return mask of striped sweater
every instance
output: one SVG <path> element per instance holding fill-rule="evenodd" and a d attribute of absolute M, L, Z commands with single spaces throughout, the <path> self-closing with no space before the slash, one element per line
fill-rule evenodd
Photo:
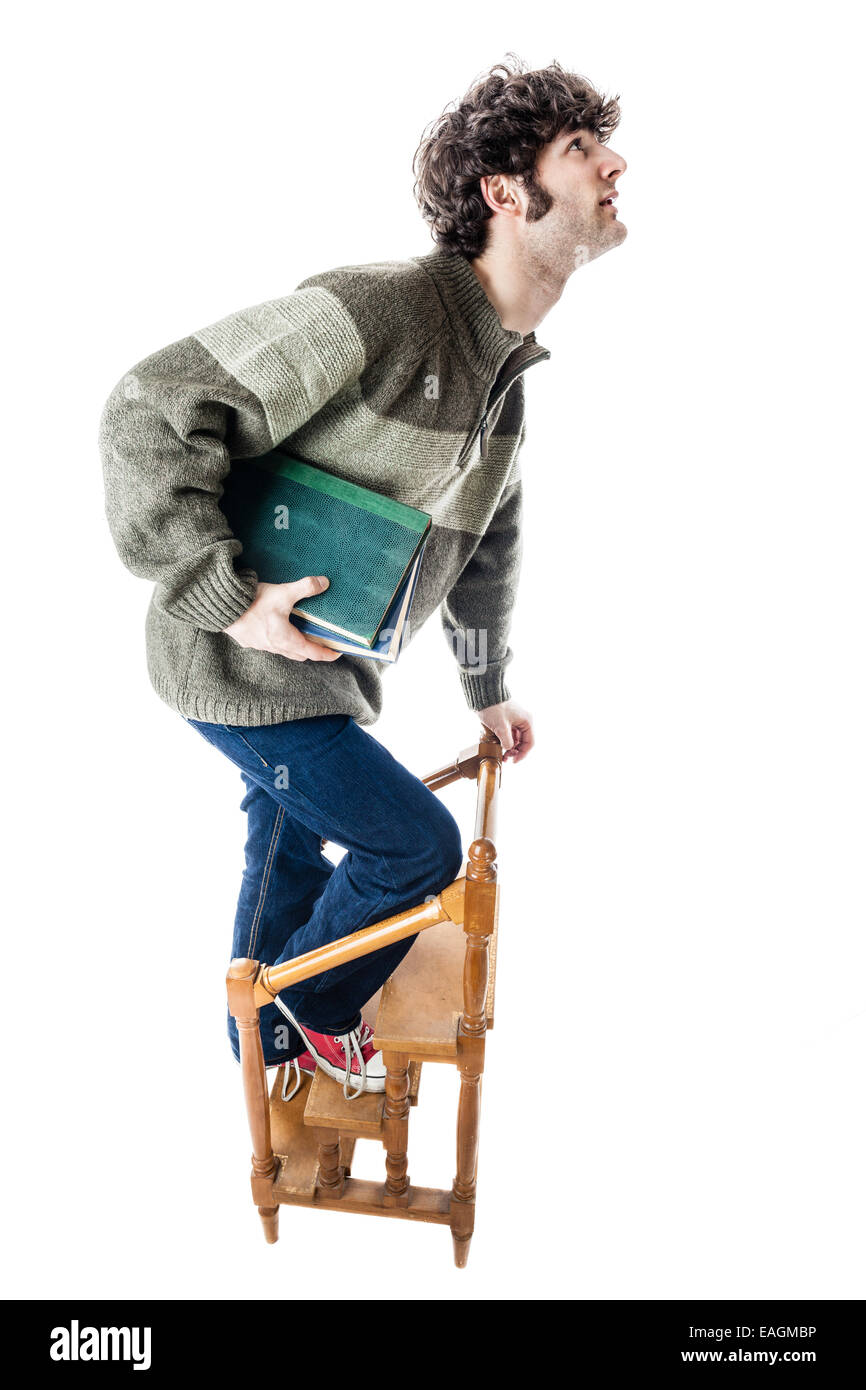
<path fill-rule="evenodd" d="M 340 712 L 372 725 L 382 711 L 381 665 L 349 654 L 332 663 L 298 662 L 236 644 L 223 630 L 250 606 L 258 584 L 218 505 L 232 460 L 261 456 L 275 447 L 429 513 L 433 521 L 412 606 L 409 639 L 437 608 L 468 706 L 475 711 L 509 698 L 504 671 L 512 656 L 508 636 L 520 565 L 522 490 L 518 455 L 525 433 L 523 372 L 551 354 L 530 334 L 505 330 L 469 261 L 439 249 L 405 260 L 346 266 L 308 277 L 292 293 L 234 313 L 142 359 L 117 382 L 103 408 L 99 428 L 108 524 L 122 563 L 155 585 L 145 624 L 149 676 L 157 694 L 177 712 L 199 720 L 249 726 Z"/>

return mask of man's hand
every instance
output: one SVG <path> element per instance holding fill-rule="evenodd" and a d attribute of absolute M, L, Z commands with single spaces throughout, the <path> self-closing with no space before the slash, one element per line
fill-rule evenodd
<path fill-rule="evenodd" d="M 502 703 L 478 711 L 479 718 L 497 735 L 503 748 L 503 759 L 512 758 L 514 762 L 518 762 L 525 757 L 534 745 L 534 737 L 532 727 L 532 716 L 513 701 L 509 700 Z"/>
<path fill-rule="evenodd" d="M 242 647 L 251 648 L 273 653 L 294 661 L 334 661 L 343 654 L 308 639 L 288 618 L 292 609 L 299 599 L 319 594 L 329 586 L 329 580 L 323 576 L 316 576 L 289 583 L 258 583 L 255 601 L 239 618 L 223 631 Z"/>

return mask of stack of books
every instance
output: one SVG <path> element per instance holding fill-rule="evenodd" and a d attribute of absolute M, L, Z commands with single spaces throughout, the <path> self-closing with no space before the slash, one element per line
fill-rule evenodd
<path fill-rule="evenodd" d="M 292 610 L 292 621 L 311 640 L 337 650 L 385 662 L 396 662 L 408 631 L 409 614 L 432 519 L 428 514 L 334 475 L 317 466 L 276 450 L 253 460 L 234 460 L 219 504 L 234 534 L 244 545 L 240 563 L 255 570 L 260 581 L 274 583 L 294 582 L 309 575 L 326 575 L 331 583 L 324 593 L 299 600 Z"/>

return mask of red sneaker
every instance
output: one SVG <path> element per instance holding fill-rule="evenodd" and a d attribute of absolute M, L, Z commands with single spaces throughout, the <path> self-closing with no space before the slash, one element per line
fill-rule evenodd
<path fill-rule="evenodd" d="M 307 1043 L 308 1053 L 319 1067 L 335 1080 L 342 1081 L 344 1097 L 350 1100 L 365 1092 L 384 1092 L 386 1071 L 381 1052 L 375 1049 L 372 1042 L 373 1030 L 362 1018 L 359 1026 L 345 1034 L 333 1035 L 316 1032 L 300 1024 L 278 997 L 274 1001 Z"/>

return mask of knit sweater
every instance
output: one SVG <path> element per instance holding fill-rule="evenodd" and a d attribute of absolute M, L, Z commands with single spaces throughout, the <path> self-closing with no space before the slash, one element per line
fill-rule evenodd
<path fill-rule="evenodd" d="M 334 662 L 299 662 L 236 644 L 223 630 L 243 614 L 255 598 L 257 580 L 218 505 L 232 460 L 258 457 L 275 448 L 431 514 L 432 520 L 410 616 L 408 641 L 437 608 L 469 708 L 479 710 L 509 698 L 504 671 L 513 654 L 507 642 L 520 567 L 522 496 L 519 453 L 525 434 L 523 372 L 551 354 L 530 334 L 506 330 L 468 260 L 438 249 L 406 260 L 345 266 L 311 276 L 289 294 L 233 313 L 142 359 L 117 382 L 105 404 L 98 427 L 108 522 L 120 558 L 132 572 L 155 583 L 146 621 L 147 666 L 153 688 L 174 711 L 202 721 L 252 727 L 315 715 L 347 714 L 363 725 L 374 724 L 382 708 L 382 666 L 369 658 L 344 655 Z"/>

